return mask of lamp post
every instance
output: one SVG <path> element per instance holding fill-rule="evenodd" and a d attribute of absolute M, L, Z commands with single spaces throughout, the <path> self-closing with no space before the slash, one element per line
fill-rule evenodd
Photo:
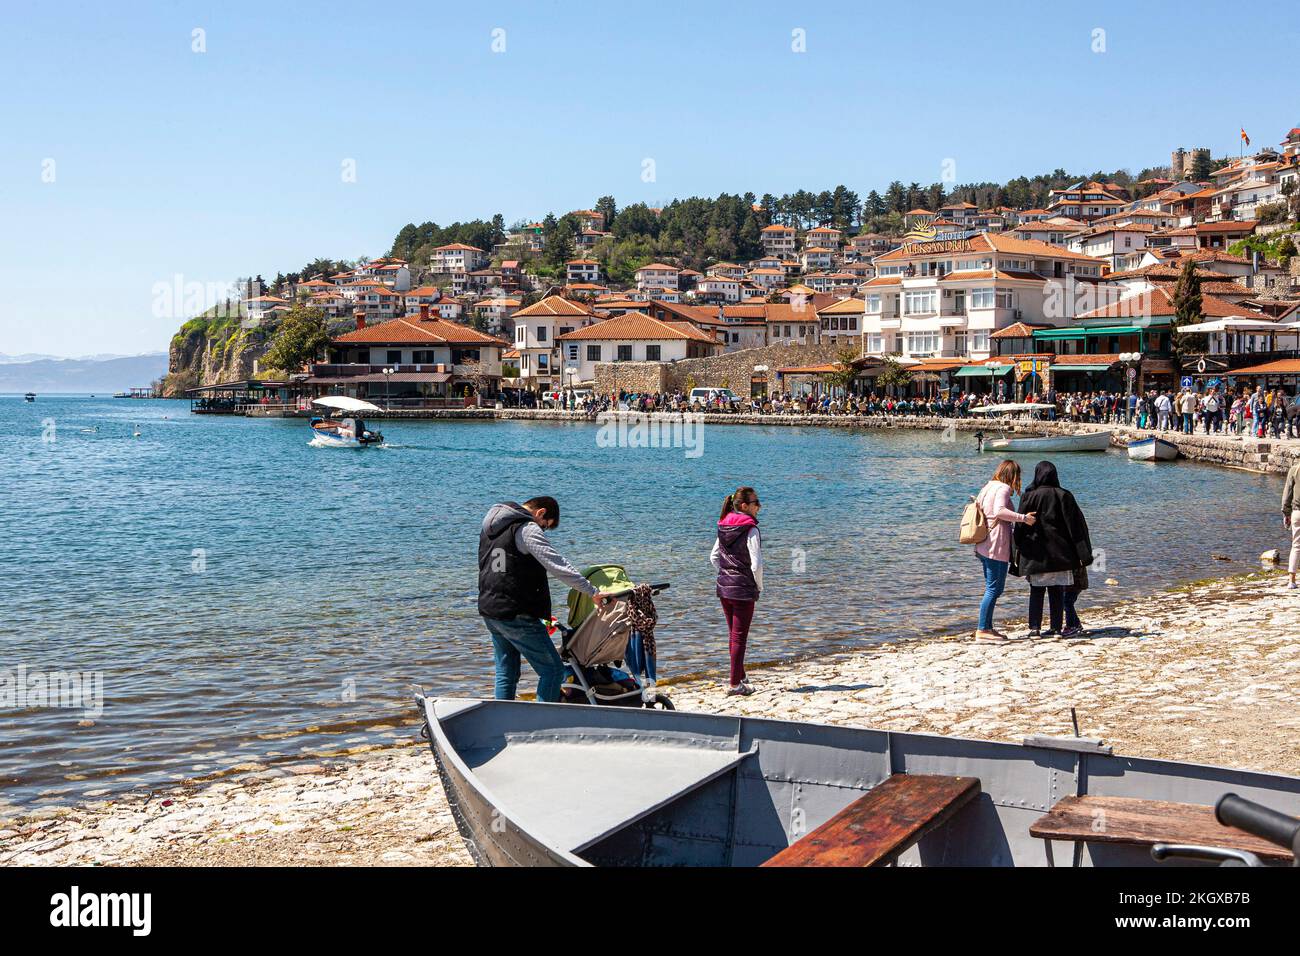
<path fill-rule="evenodd" d="M 385 392 L 385 405 L 386 409 L 391 409 L 391 395 L 390 376 L 396 370 L 386 366 L 383 370 L 386 385 Z"/>
<path fill-rule="evenodd" d="M 1127 384 L 1124 415 L 1127 424 L 1128 420 L 1130 401 L 1133 392 L 1134 382 L 1137 376 L 1137 366 L 1141 363 L 1142 356 L 1140 352 L 1125 352 L 1119 354 L 1119 361 L 1125 368 L 1126 386 Z"/>

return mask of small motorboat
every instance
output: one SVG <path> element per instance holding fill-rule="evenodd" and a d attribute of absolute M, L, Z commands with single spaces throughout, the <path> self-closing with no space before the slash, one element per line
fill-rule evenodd
<path fill-rule="evenodd" d="M 1300 813 L 1300 778 L 1166 760 L 1123 757 L 1093 738 L 1033 736 L 1018 744 L 925 734 L 654 709 L 428 697 L 420 693 L 416 700 L 454 819 L 474 860 L 482 866 L 866 866 L 1124 866 L 1213 861 L 1233 865 L 1286 865 L 1300 853 L 1300 821 L 1284 815 Z"/>
<path fill-rule="evenodd" d="M 1127 445 L 1127 455 L 1131 460 L 1142 461 L 1172 461 L 1177 459 L 1180 453 L 1178 444 L 1158 437 L 1134 440 Z"/>
<path fill-rule="evenodd" d="M 24 401 L 29 403 L 34 402 L 36 398 L 36 394 L 33 392 L 27 392 L 24 396 Z"/>
<path fill-rule="evenodd" d="M 317 416 L 311 418 L 310 423 L 313 434 L 313 444 L 334 447 L 363 447 L 382 443 L 385 439 L 380 432 L 368 430 L 360 414 L 383 411 L 371 403 L 345 396 L 327 396 L 313 400 L 312 404 L 349 414 L 335 417 Z"/>

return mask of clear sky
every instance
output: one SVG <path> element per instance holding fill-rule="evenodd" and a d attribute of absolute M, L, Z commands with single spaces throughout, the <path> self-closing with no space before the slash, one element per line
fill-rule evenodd
<path fill-rule="evenodd" d="M 507 222 L 588 207 L 604 193 L 626 203 L 751 190 L 758 194 L 846 185 L 864 195 L 893 181 L 940 181 L 943 160 L 954 159 L 957 182 L 1006 179 L 1061 167 L 1080 172 L 1160 164 L 1179 145 L 1235 154 L 1243 125 L 1256 145 L 1276 144 L 1300 119 L 1294 85 L 1282 79 L 1300 47 L 1300 12 L 1275 3 L 1245 26 L 1228 24 L 1223 4 L 898 3 L 638 2 L 312 3 L 248 2 L 87 3 L 5 0 L 0 10 L 0 352 L 74 355 L 163 349 L 184 315 L 160 308 L 156 283 L 226 283 L 241 275 L 294 270 L 316 256 L 381 255 L 403 224 L 504 215 Z M 642 180 L 645 159 L 654 160 L 654 182 Z M 794 30 L 803 30 L 805 52 L 794 52 Z M 343 178 L 346 160 L 355 161 L 355 182 Z M 1104 52 L 1094 52 L 1096 29 L 1104 30 Z M 193 52 L 197 28 L 207 51 Z"/>

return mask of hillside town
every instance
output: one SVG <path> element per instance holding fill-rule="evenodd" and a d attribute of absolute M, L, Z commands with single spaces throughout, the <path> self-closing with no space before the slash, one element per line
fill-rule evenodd
<path fill-rule="evenodd" d="M 438 244 L 424 262 L 387 255 L 340 271 L 278 280 L 273 289 L 242 299 L 245 325 L 272 327 L 296 309 L 309 309 L 332 330 L 328 340 L 298 368 L 263 371 L 244 381 L 200 382 L 186 389 L 201 410 L 218 411 L 340 393 L 394 408 L 435 408 L 493 399 L 518 404 L 559 401 L 574 389 L 647 394 L 690 386 L 726 387 L 746 400 L 775 394 L 890 393 L 938 398 L 956 392 L 1017 398 L 1044 393 L 1114 393 L 1193 387 L 1294 387 L 1300 368 L 1300 257 L 1295 256 L 1300 189 L 1300 128 L 1291 128 L 1277 146 L 1248 151 L 1243 129 L 1241 156 L 1213 164 L 1207 150 L 1174 150 L 1164 174 L 1129 184 L 1085 180 L 1049 190 L 1042 208 L 982 207 L 965 200 L 906 210 L 893 233 L 796 222 L 756 201 L 745 211 L 746 223 L 767 222 L 757 231 L 761 254 L 743 261 L 713 261 L 698 269 L 668 259 L 616 265 L 630 282 L 612 276 L 613 206 L 569 212 L 571 256 L 542 269 L 543 254 L 554 260 L 555 217 L 516 228 L 489 249 L 460 242 Z"/>

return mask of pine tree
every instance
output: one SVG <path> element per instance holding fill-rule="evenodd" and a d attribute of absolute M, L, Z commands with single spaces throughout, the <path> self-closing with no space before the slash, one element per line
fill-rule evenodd
<path fill-rule="evenodd" d="M 1187 353 L 1204 350 L 1205 335 L 1193 333 L 1189 334 L 1179 331 L 1182 326 L 1198 323 L 1202 320 L 1203 300 L 1201 289 L 1201 277 L 1196 271 L 1196 263 L 1189 259 L 1183 266 L 1171 296 L 1171 302 L 1175 312 L 1171 330 L 1175 355 L 1180 359 Z"/>

